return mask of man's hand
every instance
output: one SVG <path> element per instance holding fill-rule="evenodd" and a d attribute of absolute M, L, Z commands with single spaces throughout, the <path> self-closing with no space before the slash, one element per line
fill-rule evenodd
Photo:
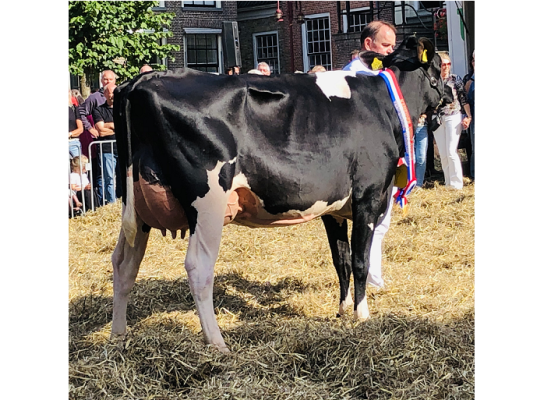
<path fill-rule="evenodd" d="M 96 128 L 92 127 L 94 128 L 89 129 L 89 131 L 94 138 L 96 138 L 100 135 L 99 134 Z"/>

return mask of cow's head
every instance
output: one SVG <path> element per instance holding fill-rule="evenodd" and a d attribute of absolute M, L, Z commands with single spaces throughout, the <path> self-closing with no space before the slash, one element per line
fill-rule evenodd
<path fill-rule="evenodd" d="M 392 68 L 404 72 L 420 71 L 418 75 L 411 74 L 401 79 L 409 79 L 414 82 L 414 86 L 410 91 L 404 90 L 402 94 L 406 97 L 419 97 L 424 101 L 422 110 L 414 110 L 418 112 L 431 111 L 429 110 L 438 108 L 441 104 L 447 104 L 453 102 L 453 93 L 449 86 L 445 85 L 441 77 L 441 58 L 435 51 L 433 43 L 426 38 L 418 38 L 412 36 L 405 39 L 394 52 L 386 56 L 371 52 L 360 53 L 360 56 L 367 65 L 380 65 L 380 67 Z"/>

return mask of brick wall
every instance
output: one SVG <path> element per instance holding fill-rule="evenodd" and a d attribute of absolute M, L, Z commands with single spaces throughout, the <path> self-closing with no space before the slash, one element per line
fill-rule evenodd
<path fill-rule="evenodd" d="M 339 25 L 337 13 L 337 2 L 331 1 L 309 1 L 295 2 L 281 1 L 280 6 L 283 13 L 284 22 L 277 22 L 275 16 L 250 20 L 242 20 L 238 22 L 240 40 L 243 74 L 254 67 L 253 33 L 274 31 L 278 32 L 281 73 L 288 73 L 296 70 L 303 71 L 303 46 L 301 30 L 301 26 L 297 21 L 298 14 L 309 15 L 329 13 L 330 18 L 332 64 L 333 69 L 340 69 L 350 61 L 350 54 L 353 49 L 360 48 L 360 38 L 361 32 L 347 33 L 339 33 Z M 167 11 L 176 13 L 171 25 L 173 37 L 169 38 L 169 43 L 180 45 L 180 51 L 175 53 L 175 61 L 169 61 L 169 69 L 183 67 L 184 59 L 184 51 L 183 42 L 184 28 L 203 28 L 222 29 L 222 21 L 237 21 L 237 7 L 235 1 L 222 1 L 222 9 L 207 11 L 202 9 L 191 11 L 181 8 L 181 1 L 165 1 Z M 379 17 L 384 20 L 393 21 L 392 2 L 374 2 L 373 7 L 375 12 L 380 9 Z M 370 1 L 350 1 L 350 9 L 370 6 Z M 341 10 L 345 9 L 346 2 L 340 2 Z"/>
<path fill-rule="evenodd" d="M 208 11 L 201 9 L 188 11 L 188 8 L 182 8 L 182 1 L 166 1 L 165 5 L 167 12 L 173 12 L 177 15 L 173 19 L 171 25 L 171 29 L 173 33 L 172 37 L 168 39 L 168 44 L 178 44 L 180 48 L 179 52 L 175 52 L 175 61 L 169 61 L 169 69 L 179 68 L 184 66 L 184 41 L 183 43 L 184 28 L 199 28 L 222 29 L 222 21 L 236 21 L 237 17 L 236 1 L 222 1 L 222 8 Z"/>
<path fill-rule="evenodd" d="M 253 34 L 256 33 L 278 31 L 279 48 L 280 56 L 280 62 L 281 72 L 286 72 L 285 66 L 283 60 L 282 52 L 285 48 L 284 41 L 281 33 L 282 29 L 282 23 L 277 23 L 275 16 L 271 17 L 249 20 L 239 21 L 238 25 L 239 29 L 239 36 L 242 62 L 241 69 L 241 73 L 246 73 L 247 71 L 256 67 L 254 59 Z"/>
<path fill-rule="evenodd" d="M 317 14 L 329 13 L 330 19 L 331 43 L 332 69 L 340 69 L 350 61 L 352 50 L 360 48 L 360 40 L 361 32 L 347 33 L 338 33 L 343 27 L 339 27 L 339 21 L 336 2 L 308 1 L 294 3 L 292 7 L 294 20 L 301 11 L 306 16 Z M 301 30 L 301 25 L 294 22 L 292 26 L 292 31 L 291 38 L 294 49 L 294 62 L 296 70 L 303 70 L 303 52 Z M 379 17 L 383 20 L 393 22 L 392 2 L 374 2 L 373 8 L 376 13 L 380 9 Z M 283 50 L 289 64 L 289 53 L 290 34 L 289 29 L 284 29 L 284 41 L 288 44 L 288 48 Z M 370 6 L 370 1 L 350 1 L 350 8 L 353 9 Z M 284 19 L 289 18 L 289 11 L 287 2 L 281 2 L 281 7 L 284 14 Z M 341 2 L 341 10 L 345 10 L 346 2 Z M 297 8 L 298 3 L 302 7 L 300 10 Z"/>

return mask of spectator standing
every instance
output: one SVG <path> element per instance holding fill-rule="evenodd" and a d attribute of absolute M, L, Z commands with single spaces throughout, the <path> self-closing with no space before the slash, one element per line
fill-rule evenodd
<path fill-rule="evenodd" d="M 103 87 L 98 90 L 90 95 L 85 101 L 84 105 L 80 108 L 80 112 L 81 120 L 85 129 L 87 130 L 96 138 L 99 136 L 97 131 L 87 118 L 87 116 L 92 116 L 94 109 L 106 102 L 106 99 L 104 95 L 104 87 L 111 83 L 116 84 L 116 77 L 113 71 L 109 70 L 105 70 L 102 74 L 101 81 Z"/>
<path fill-rule="evenodd" d="M 270 68 L 268 64 L 265 62 L 259 62 L 257 66 L 257 70 L 259 70 L 263 75 L 270 76 L 271 74 Z"/>
<path fill-rule="evenodd" d="M 78 113 L 78 109 L 73 103 L 71 90 L 68 91 L 69 119 L 69 153 L 70 159 L 80 155 L 81 151 L 81 146 L 80 142 L 78 138 L 83 131 L 83 126 L 81 118 Z"/>
<path fill-rule="evenodd" d="M 387 210 L 377 222 L 373 235 L 370 252 L 370 258 L 367 282 L 372 285 L 380 288 L 384 286 L 381 270 L 382 258 L 382 242 L 385 235 L 389 228 L 391 218 L 391 214 L 394 201 L 393 196 L 395 192 L 395 187 L 393 191 L 389 196 Z M 366 25 L 362 32 L 360 39 L 361 43 L 362 51 L 373 51 L 380 54 L 386 55 L 393 52 L 396 41 L 396 28 L 390 23 L 385 21 L 375 20 Z M 374 71 L 368 66 L 363 63 L 358 56 L 342 69 L 351 71 L 362 72 L 369 75 L 377 75 L 379 71 Z"/>
<path fill-rule="evenodd" d="M 460 137 L 462 130 L 468 128 L 472 118 L 470 107 L 468 103 L 462 80 L 459 76 L 450 73 L 451 61 L 449 55 L 445 52 L 439 52 L 442 61 L 441 68 L 441 76 L 445 84 L 449 86 L 452 90 L 454 99 L 453 102 L 441 108 L 438 113 L 438 121 L 440 125 L 434 133 L 435 139 L 439 152 L 446 186 L 453 189 L 463 189 L 463 172 L 461 162 L 457 150 Z M 465 115 L 461 114 L 465 110 Z"/>
<path fill-rule="evenodd" d="M 71 92 L 73 100 L 75 106 L 79 106 L 83 104 L 84 100 L 82 95 L 81 95 L 80 91 L 76 89 L 72 89 Z M 79 113 L 79 110 L 78 111 Z"/>
<path fill-rule="evenodd" d="M 351 61 L 358 58 L 359 56 L 360 50 L 358 49 L 354 49 L 351 53 Z"/>
<path fill-rule="evenodd" d="M 139 73 L 141 74 L 145 72 L 153 71 L 153 68 L 147 64 L 145 64 L 140 68 Z"/>
<path fill-rule="evenodd" d="M 326 68 L 321 65 L 316 65 L 308 72 L 311 73 L 321 72 L 325 72 L 327 71 Z"/>
<path fill-rule="evenodd" d="M 426 114 L 422 114 L 418 120 L 414 135 L 415 155 L 415 165 L 416 179 L 417 181 L 416 186 L 418 187 L 422 187 L 426 170 L 426 163 L 428 144 L 428 139 L 427 118 Z"/>
<path fill-rule="evenodd" d="M 235 66 L 233 67 L 228 69 L 227 74 L 230 75 L 239 75 L 240 73 L 240 68 L 239 66 Z"/>
<path fill-rule="evenodd" d="M 475 177 L 474 152 L 475 152 L 475 123 L 474 125 L 475 117 L 475 55 L 475 51 L 473 51 L 470 72 L 465 84 L 464 88 L 467 94 L 467 100 L 469 104 L 472 118 L 470 124 L 469 130 L 472 149 L 470 160 L 470 176 L 474 181 Z"/>
<path fill-rule="evenodd" d="M 114 185 L 114 180 L 117 162 L 117 149 L 115 141 L 113 144 L 107 143 L 101 145 L 102 155 L 97 157 L 99 169 L 103 174 L 97 179 L 97 196 L 100 204 L 106 204 L 115 202 L 116 196 Z M 98 136 L 97 141 L 106 141 L 115 140 L 115 134 L 113 118 L 113 97 L 116 86 L 113 82 L 104 87 L 103 95 L 105 96 L 106 102 L 97 107 L 93 111 L 93 118 Z"/>
<path fill-rule="evenodd" d="M 98 183 L 100 179 L 100 169 L 98 168 L 97 150 L 96 146 L 92 146 L 92 150 L 90 155 L 88 149 L 90 144 L 99 136 L 95 126 L 93 118 L 93 111 L 99 106 L 105 103 L 104 88 L 107 85 L 111 83 L 116 84 L 116 76 L 114 72 L 110 70 L 105 70 L 102 72 L 101 81 L 102 87 L 91 94 L 79 108 L 80 114 L 84 129 L 83 140 L 85 149 L 83 153 L 93 160 L 93 168 L 92 170 L 95 187 L 98 187 Z"/>

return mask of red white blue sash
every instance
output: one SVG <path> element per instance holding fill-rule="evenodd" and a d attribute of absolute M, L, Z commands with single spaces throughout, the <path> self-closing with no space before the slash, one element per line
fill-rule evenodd
<path fill-rule="evenodd" d="M 403 208 L 407 203 L 407 196 L 416 184 L 415 164 L 414 143 L 413 127 L 411 118 L 407 106 L 405 102 L 396 77 L 390 69 L 387 68 L 380 71 L 379 75 L 384 79 L 389 91 L 390 96 L 401 123 L 405 147 L 405 153 L 404 157 L 400 158 L 398 164 L 398 168 L 404 165 L 407 170 L 407 183 L 405 187 L 401 188 L 394 194 L 397 203 Z"/>

